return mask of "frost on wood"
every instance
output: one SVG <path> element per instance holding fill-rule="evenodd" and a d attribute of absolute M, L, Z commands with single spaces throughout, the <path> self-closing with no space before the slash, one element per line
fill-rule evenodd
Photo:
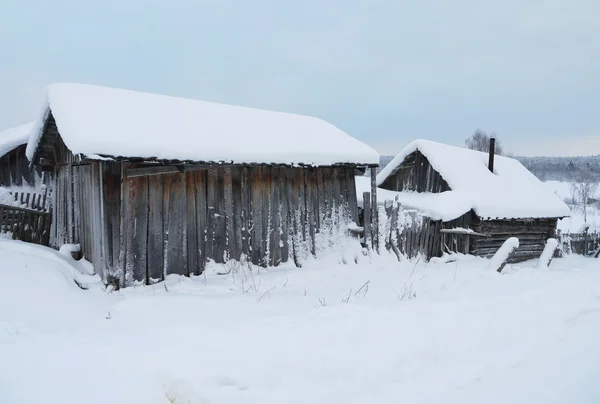
<path fill-rule="evenodd" d="M 556 250 L 558 246 L 558 242 L 555 238 L 551 238 L 547 240 L 547 241 L 544 249 L 542 253 L 539 258 L 537 266 L 543 268 L 548 268 Z"/>
<path fill-rule="evenodd" d="M 491 259 L 488 268 L 501 272 L 506 264 L 510 254 L 516 250 L 519 246 L 519 241 L 517 237 L 512 237 L 507 239 L 494 255 Z"/>
<path fill-rule="evenodd" d="M 422 214 L 412 209 L 405 209 L 399 202 L 399 198 L 383 201 L 379 206 L 379 232 L 380 252 L 385 250 L 393 252 L 400 261 L 406 258 L 415 258 L 421 251 L 419 246 L 417 246 L 418 237 L 423 227 L 423 218 Z"/>

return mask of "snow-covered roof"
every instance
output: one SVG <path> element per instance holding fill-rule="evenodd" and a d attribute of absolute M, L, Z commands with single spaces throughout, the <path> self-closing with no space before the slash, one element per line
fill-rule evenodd
<path fill-rule="evenodd" d="M 399 192 L 384 189 L 377 187 L 377 200 L 379 205 L 384 205 L 386 200 L 392 201 L 397 198 L 401 206 L 408 209 L 414 209 L 419 211 L 428 217 L 434 220 L 441 220 L 445 222 L 455 219 L 470 211 L 472 207 L 468 202 L 457 193 L 449 191 L 440 193 Z M 371 192 L 371 185 L 370 178 L 363 176 L 355 176 L 357 199 L 359 207 L 363 207 L 363 192 Z"/>
<path fill-rule="evenodd" d="M 27 157 L 32 159 L 42 134 L 42 123 L 51 111 L 62 139 L 71 152 L 93 159 L 99 156 L 153 158 L 160 160 L 170 160 L 243 164 L 332 165 L 345 163 L 363 165 L 379 164 L 379 156 L 376 151 L 329 123 L 314 117 L 173 97 L 91 85 L 63 83 L 50 85 L 47 94 L 47 104 L 27 147 Z"/>
<path fill-rule="evenodd" d="M 3 156 L 18 147 L 22 145 L 27 144 L 33 126 L 33 122 L 29 122 L 15 127 L 10 128 L 0 133 L 0 157 Z"/>
<path fill-rule="evenodd" d="M 479 216 L 486 219 L 549 218 L 570 216 L 570 210 L 565 203 L 517 160 L 509 157 L 495 156 L 494 173 L 488 170 L 488 153 L 481 152 L 425 140 L 417 140 L 412 142 L 397 155 L 377 176 L 377 186 L 381 185 L 410 154 L 418 150 L 427 158 L 433 168 L 442 176 L 449 186 L 455 203 L 440 204 L 437 213 L 449 213 L 440 216 L 454 216 L 457 207 L 455 204 L 460 204 L 462 211 L 467 207 L 473 210 Z M 401 194 L 412 194 L 412 192 L 401 192 Z"/>

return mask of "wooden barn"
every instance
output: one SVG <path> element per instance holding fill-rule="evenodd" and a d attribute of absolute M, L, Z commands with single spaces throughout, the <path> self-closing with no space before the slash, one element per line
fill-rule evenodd
<path fill-rule="evenodd" d="M 29 170 L 29 161 L 26 157 L 25 152 L 30 133 L 34 122 L 30 122 L 6 130 L 0 133 L 0 187 L 11 188 L 21 187 L 34 188 L 39 187 L 41 183 L 42 174 L 40 169 L 33 170 Z"/>
<path fill-rule="evenodd" d="M 508 237 L 517 237 L 520 241 L 520 247 L 510 258 L 511 263 L 539 257 L 548 238 L 555 237 L 557 220 L 570 215 L 569 209 L 563 201 L 515 159 L 494 155 L 492 142 L 491 153 L 485 153 L 424 140 L 418 140 L 411 143 L 392 160 L 376 177 L 377 186 L 383 190 L 396 191 L 395 195 L 402 206 L 420 211 L 425 217 L 423 227 L 425 234 L 421 243 L 428 257 L 441 255 L 443 250 L 488 257 L 492 256 Z"/>
<path fill-rule="evenodd" d="M 200 274 L 209 260 L 230 265 L 248 262 L 263 266 L 274 266 L 290 260 L 300 266 L 303 260 L 335 246 L 336 237 L 347 237 L 349 227 L 358 220 L 354 174 L 378 163 L 379 157 L 374 150 L 330 124 L 317 118 L 95 86 L 75 84 L 53 84 L 48 89 L 46 112 L 38 119 L 27 149 L 27 155 L 35 167 L 55 174 L 51 246 L 77 243 L 105 282 L 119 286 L 160 281 L 168 274 Z"/>

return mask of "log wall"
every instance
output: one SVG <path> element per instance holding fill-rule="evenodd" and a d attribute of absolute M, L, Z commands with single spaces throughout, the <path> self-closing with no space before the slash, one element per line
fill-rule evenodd
<path fill-rule="evenodd" d="M 548 239 L 556 237 L 556 231 L 557 219 L 526 219 L 504 220 L 481 220 L 474 215 L 471 227 L 474 231 L 480 233 L 487 234 L 491 237 L 471 237 L 470 253 L 474 255 L 485 257 L 491 257 L 509 237 L 518 237 L 520 245 L 518 249 L 509 256 L 508 263 L 513 263 L 531 259 L 537 259 L 541 254 Z"/>

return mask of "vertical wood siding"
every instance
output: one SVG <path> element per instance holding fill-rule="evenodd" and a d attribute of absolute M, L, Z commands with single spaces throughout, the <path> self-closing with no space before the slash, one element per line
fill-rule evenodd
<path fill-rule="evenodd" d="M 53 246 L 57 248 L 66 243 L 80 243 L 83 252 L 106 282 L 125 286 L 141 283 L 149 284 L 163 280 L 167 274 L 197 275 L 202 273 L 208 260 L 223 263 L 229 260 L 247 260 L 256 265 L 274 266 L 292 259 L 299 267 L 310 255 L 317 255 L 335 242 L 335 236 L 346 232 L 348 223 L 357 220 L 357 208 L 353 168 L 331 167 L 317 168 L 219 166 L 214 168 L 188 170 L 183 173 L 125 177 L 124 172 L 134 164 L 101 161 L 84 165 L 60 164 L 55 167 Z"/>
<path fill-rule="evenodd" d="M 208 259 L 221 264 L 231 259 L 238 260 L 246 259 L 256 265 L 275 266 L 292 259 L 299 265 L 311 255 L 319 254 L 318 237 L 333 232 L 331 226 L 343 226 L 357 217 L 353 172 L 351 168 L 322 168 L 252 167 L 222 167 L 192 170 L 183 173 L 125 178 L 124 212 L 122 216 L 125 229 L 125 274 L 122 279 L 125 285 L 141 282 L 151 283 L 164 279 L 165 274 L 201 274 Z"/>
<path fill-rule="evenodd" d="M 29 161 L 25 154 L 26 145 L 22 145 L 0 157 L 0 187 L 9 187 L 27 185 L 35 188 L 39 188 L 43 184 L 41 168 L 37 167 L 33 170 L 29 171 Z"/>
<path fill-rule="evenodd" d="M 380 186 L 380 188 L 397 191 L 401 191 L 405 190 L 421 192 L 443 192 L 450 189 L 448 185 L 441 175 L 433 168 L 426 157 L 420 151 L 415 151 L 406 157 L 400 165 Z"/>

